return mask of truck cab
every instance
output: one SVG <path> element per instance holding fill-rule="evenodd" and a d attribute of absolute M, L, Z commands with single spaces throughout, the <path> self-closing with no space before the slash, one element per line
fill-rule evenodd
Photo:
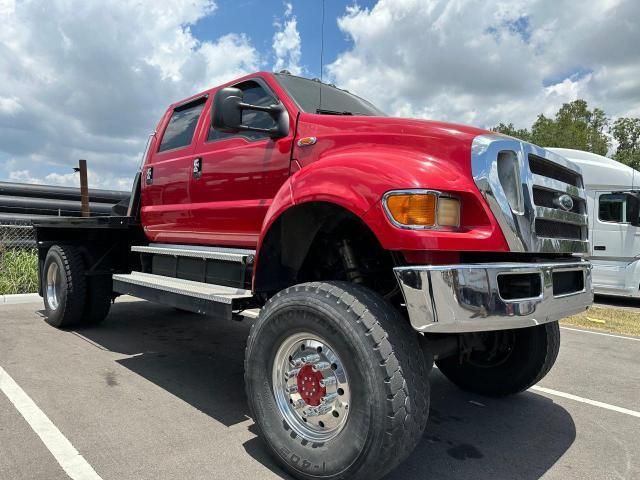
<path fill-rule="evenodd" d="M 246 348 L 245 381 L 250 410 L 275 458 L 296 478 L 380 478 L 403 460 L 419 441 L 427 421 L 429 406 L 429 372 L 434 364 L 458 387 L 487 396 L 506 396 L 525 390 L 545 376 L 556 360 L 560 343 L 558 319 L 587 309 L 593 300 L 590 263 L 583 258 L 589 252 L 587 204 L 580 167 L 558 154 L 519 140 L 473 127 L 433 121 L 389 117 L 365 100 L 335 86 L 283 73 L 257 72 L 170 105 L 157 126 L 135 182 L 126 216 L 95 219 L 58 220 L 37 225 L 41 286 L 48 323 L 63 328 L 103 321 L 113 298 L 124 293 L 201 314 L 213 321 L 254 317 Z"/>

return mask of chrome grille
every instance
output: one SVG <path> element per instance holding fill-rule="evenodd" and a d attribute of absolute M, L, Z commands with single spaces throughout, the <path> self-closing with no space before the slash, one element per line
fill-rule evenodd
<path fill-rule="evenodd" d="M 541 157 L 530 153 L 528 157 L 529 166 L 532 173 L 560 181 L 570 185 L 582 188 L 582 179 L 580 174 L 549 161 Z"/>
<path fill-rule="evenodd" d="M 474 139 L 472 147 L 472 170 L 475 182 L 494 214 L 512 251 L 550 253 L 568 253 L 587 254 L 588 248 L 587 207 L 580 168 L 560 156 L 536 146 L 501 135 L 481 135 Z M 513 193 L 514 184 L 502 185 L 506 178 L 500 175 L 498 164 L 505 152 L 513 152 L 517 158 L 514 162 L 518 171 L 518 186 L 521 196 Z M 561 204 L 560 199 L 567 194 L 571 199 L 574 205 Z"/>
<path fill-rule="evenodd" d="M 535 231 L 538 237 L 554 239 L 565 239 L 586 241 L 588 233 L 587 227 L 586 202 L 581 175 L 578 171 L 572 170 L 534 154 L 528 153 L 528 160 L 533 182 L 532 188 L 533 202 L 536 207 Z M 565 194 L 571 197 L 573 204 L 571 209 L 565 210 L 559 206 L 559 198 Z"/>
<path fill-rule="evenodd" d="M 558 203 L 561 192 L 546 189 L 533 185 L 533 200 L 535 205 L 553 208 L 558 208 Z M 573 207 L 568 211 L 575 213 L 582 214 L 586 214 L 586 202 L 582 199 L 573 196 Z"/>
<path fill-rule="evenodd" d="M 554 238 L 566 239 L 581 240 L 583 235 L 582 227 L 566 223 L 556 222 L 538 218 L 535 221 L 535 228 L 536 232 L 539 237 Z"/>

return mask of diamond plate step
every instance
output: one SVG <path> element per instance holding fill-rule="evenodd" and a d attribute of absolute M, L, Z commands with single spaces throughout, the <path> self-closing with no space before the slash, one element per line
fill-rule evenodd
<path fill-rule="evenodd" d="M 208 259 L 245 263 L 251 263 L 255 252 L 254 250 L 244 249 L 237 249 L 218 247 L 210 247 L 191 245 L 157 244 L 152 244 L 144 246 L 132 246 L 130 251 L 134 252 L 181 257 L 186 257 Z"/>
<path fill-rule="evenodd" d="M 211 315 L 219 315 L 231 318 L 234 310 L 243 309 L 250 305 L 253 296 L 250 290 L 239 289 L 220 285 L 215 285 L 140 272 L 133 272 L 129 274 L 113 274 L 113 290 L 118 293 L 130 295 L 167 305 L 199 313 Z"/>

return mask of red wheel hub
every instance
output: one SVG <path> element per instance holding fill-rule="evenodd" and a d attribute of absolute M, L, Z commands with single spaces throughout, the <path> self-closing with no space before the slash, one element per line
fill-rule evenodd
<path fill-rule="evenodd" d="M 317 406 L 320 405 L 321 400 L 326 394 L 326 388 L 320 385 L 320 381 L 324 378 L 320 371 L 315 371 L 311 365 L 307 364 L 300 368 L 300 370 L 297 376 L 297 385 L 299 394 L 306 404 L 313 406 Z"/>

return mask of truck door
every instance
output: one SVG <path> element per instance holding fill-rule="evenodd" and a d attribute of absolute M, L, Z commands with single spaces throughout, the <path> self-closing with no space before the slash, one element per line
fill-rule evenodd
<path fill-rule="evenodd" d="M 207 98 L 203 96 L 174 107 L 161 129 L 157 141 L 152 145 L 153 151 L 144 167 L 142 174 L 142 198 L 141 217 L 147 237 L 152 241 L 181 242 L 188 236 L 189 210 L 190 197 L 189 192 L 194 144 L 193 139 L 199 119 Z"/>
<path fill-rule="evenodd" d="M 194 233 L 195 243 L 251 247 L 256 246 L 265 215 L 275 195 L 289 175 L 293 130 L 287 137 L 273 140 L 263 133 L 242 131 L 236 134 L 223 133 L 210 127 L 210 106 L 208 107 L 203 125 L 192 161 L 191 188 L 191 229 Z M 262 79 L 254 79 L 233 86 L 244 91 L 244 102 L 256 105 L 270 105 L 278 102 L 276 96 Z M 244 110 L 242 124 L 263 128 L 275 127 L 272 117 L 268 113 Z M 209 106 L 214 102 L 208 101 Z"/>
<path fill-rule="evenodd" d="M 628 194 L 600 191 L 596 193 L 593 223 L 592 250 L 593 276 L 594 286 L 603 293 L 611 289 L 611 293 L 630 294 L 637 291 L 640 279 L 635 278 L 635 272 L 634 263 L 640 254 L 640 229 L 629 224 L 627 204 Z"/>

